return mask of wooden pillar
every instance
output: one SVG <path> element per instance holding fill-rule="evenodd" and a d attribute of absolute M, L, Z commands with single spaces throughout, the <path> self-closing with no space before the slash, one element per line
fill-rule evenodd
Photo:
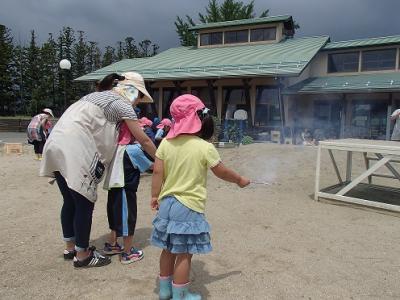
<path fill-rule="evenodd" d="M 346 128 L 346 113 L 347 109 L 346 104 L 346 94 L 343 94 L 342 97 L 341 102 L 340 121 L 340 125 L 339 138 L 345 138 Z"/>
<path fill-rule="evenodd" d="M 285 132 L 284 128 L 285 124 L 285 108 L 281 93 L 282 83 L 281 84 L 281 80 L 278 76 L 278 98 L 280 107 L 281 125 L 281 142 L 284 141 L 285 137 Z"/>
<path fill-rule="evenodd" d="M 150 105 L 152 113 L 151 118 L 153 119 L 155 117 L 154 114 L 157 113 L 157 110 L 155 101 L 154 98 L 152 103 L 150 103 Z M 149 82 L 145 82 L 145 85 L 146 89 L 149 93 L 152 98 L 153 98 L 154 91 Z"/>
<path fill-rule="evenodd" d="M 251 109 L 250 90 L 250 79 L 245 79 L 247 78 L 243 79 L 242 78 L 245 94 L 245 99 L 247 108 L 248 116 L 248 123 L 249 127 L 253 126 L 253 117 L 251 113 Z"/>
<path fill-rule="evenodd" d="M 256 86 L 253 82 L 251 85 L 250 94 L 250 102 L 251 110 L 252 122 L 252 126 L 256 125 L 255 124 L 256 106 Z"/>
<path fill-rule="evenodd" d="M 163 88 L 161 87 L 159 87 L 158 108 L 158 115 L 160 119 L 162 118 L 163 104 Z"/>
<path fill-rule="evenodd" d="M 214 90 L 214 84 L 215 80 L 207 80 L 207 84 L 209 93 L 209 95 L 211 103 L 211 111 L 212 115 L 216 115 L 217 107 Z"/>
<path fill-rule="evenodd" d="M 352 99 L 349 99 L 345 94 L 346 115 L 346 120 L 345 124 L 347 128 L 351 129 L 352 110 Z"/>
<path fill-rule="evenodd" d="M 219 85 L 217 88 L 217 111 L 218 119 L 221 120 L 222 120 L 222 113 L 223 93 L 222 86 Z"/>

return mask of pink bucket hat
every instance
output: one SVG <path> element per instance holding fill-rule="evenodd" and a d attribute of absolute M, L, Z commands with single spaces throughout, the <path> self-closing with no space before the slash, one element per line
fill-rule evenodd
<path fill-rule="evenodd" d="M 162 120 L 159 125 L 155 126 L 157 127 L 155 128 L 162 129 L 167 126 L 167 127 L 171 127 L 172 123 L 170 119 L 166 118 L 162 119 Z"/>
<path fill-rule="evenodd" d="M 191 134 L 199 132 L 201 129 L 202 123 L 197 113 L 198 110 L 202 110 L 205 106 L 203 102 L 197 97 L 193 95 L 189 94 L 185 94 L 176 98 L 172 103 L 170 107 L 170 112 L 172 117 L 174 121 L 173 122 L 170 130 L 166 137 L 168 139 L 174 138 L 181 134 Z"/>
<path fill-rule="evenodd" d="M 153 123 L 152 121 L 145 117 L 143 117 L 139 119 L 139 125 L 142 127 L 147 126 L 151 127 Z"/>

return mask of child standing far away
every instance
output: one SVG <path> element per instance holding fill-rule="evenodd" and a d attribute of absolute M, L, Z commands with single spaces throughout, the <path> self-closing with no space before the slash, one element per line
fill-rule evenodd
<path fill-rule="evenodd" d="M 171 105 L 170 111 L 174 121 L 168 134 L 157 150 L 153 173 L 151 208 L 158 211 L 153 223 L 154 228 L 151 237 L 151 244 L 163 249 L 160 258 L 160 282 L 159 299 L 201 299 L 201 295 L 190 293 L 188 290 L 191 261 L 193 254 L 205 254 L 212 250 L 210 242 L 210 227 L 204 214 L 207 195 L 206 190 L 207 171 L 209 167 L 216 176 L 226 181 L 235 183 L 242 188 L 248 185 L 250 181 L 224 166 L 217 151 L 213 145 L 206 141 L 212 137 L 214 129 L 213 118 L 208 114 L 208 110 L 200 99 L 193 95 L 185 94 L 175 99 Z"/>
<path fill-rule="evenodd" d="M 161 142 L 163 138 L 165 138 L 169 131 L 172 123 L 170 119 L 166 118 L 164 118 L 157 126 L 157 131 L 155 135 L 155 144 L 157 148 Z"/>

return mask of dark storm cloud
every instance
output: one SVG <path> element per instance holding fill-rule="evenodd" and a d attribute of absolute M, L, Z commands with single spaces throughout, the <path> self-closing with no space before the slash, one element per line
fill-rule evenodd
<path fill-rule="evenodd" d="M 64 26 L 71 26 L 74 30 L 84 30 L 88 40 L 98 41 L 101 46 L 112 45 L 128 36 L 132 36 L 138 41 L 148 38 L 157 43 L 164 49 L 179 45 L 179 40 L 175 31 L 174 21 L 177 15 L 182 16 L 187 14 L 197 20 L 198 12 L 203 12 L 208 0 L 102 0 L 1 0 L 0 9 L 0 23 L 10 28 L 16 43 L 20 38 L 23 43 L 29 41 L 29 31 L 35 29 L 40 41 L 46 40 L 48 32 L 56 34 Z M 400 20 L 398 16 L 400 5 L 400 0 L 272 0 L 268 1 L 256 0 L 256 8 L 258 13 L 265 9 L 270 8 L 270 15 L 292 14 L 301 27 L 296 36 L 329 35 L 334 40 L 340 40 L 379 36 L 400 34 Z"/>

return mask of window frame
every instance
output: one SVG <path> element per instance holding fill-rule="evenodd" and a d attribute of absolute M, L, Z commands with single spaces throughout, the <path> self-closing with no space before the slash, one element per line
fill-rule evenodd
<path fill-rule="evenodd" d="M 277 27 L 275 26 L 273 26 L 271 27 L 250 28 L 249 31 L 249 42 L 252 43 L 262 42 L 269 41 L 276 41 L 277 37 Z M 263 39 L 261 40 L 253 40 L 252 37 L 252 33 L 258 30 L 262 30 Z M 265 36 L 265 30 L 271 30 L 269 29 L 273 29 L 275 34 L 273 39 L 266 39 Z"/>
<path fill-rule="evenodd" d="M 340 52 L 332 52 L 327 54 L 327 73 L 331 73 L 329 74 L 336 73 L 355 73 L 359 72 L 360 68 L 360 59 L 361 51 L 357 50 L 356 51 Z M 332 71 L 331 66 L 331 61 L 330 57 L 336 55 L 348 55 L 350 54 L 357 54 L 357 68 L 354 69 L 356 70 L 338 70 Z"/>
<path fill-rule="evenodd" d="M 249 29 L 242 29 L 238 30 L 230 30 L 224 31 L 224 44 L 239 44 L 248 43 L 249 41 Z M 247 37 L 245 41 L 238 41 L 238 36 L 239 32 L 246 32 L 246 37 Z M 233 34 L 231 33 L 235 33 L 235 41 L 231 42 L 227 42 L 227 34 Z"/>
<path fill-rule="evenodd" d="M 209 32 L 201 33 L 200 36 L 199 40 L 200 46 L 210 46 L 219 45 L 223 45 L 224 39 L 223 41 L 224 36 L 223 31 L 217 31 L 215 32 Z M 213 37 L 215 38 L 216 35 L 220 35 L 219 34 L 221 35 L 221 42 L 219 43 L 213 43 Z M 202 38 L 206 36 L 208 36 L 207 39 L 208 37 L 207 42 L 208 40 L 207 44 L 203 44 L 202 42 Z"/>
<path fill-rule="evenodd" d="M 361 60 L 361 64 L 360 68 L 362 72 L 381 71 L 391 70 L 395 70 L 396 69 L 397 61 L 397 49 L 399 48 L 385 48 L 383 49 L 378 49 L 364 50 L 362 51 Z M 365 54 L 371 53 L 374 52 L 383 52 L 385 51 L 394 51 L 394 55 L 393 66 L 388 68 L 387 68 L 380 66 L 376 68 L 369 69 L 365 68 L 364 62 L 365 58 Z M 373 60 L 369 62 L 376 63 L 378 64 L 383 62 L 385 60 L 381 60 L 377 59 L 379 60 Z"/>

